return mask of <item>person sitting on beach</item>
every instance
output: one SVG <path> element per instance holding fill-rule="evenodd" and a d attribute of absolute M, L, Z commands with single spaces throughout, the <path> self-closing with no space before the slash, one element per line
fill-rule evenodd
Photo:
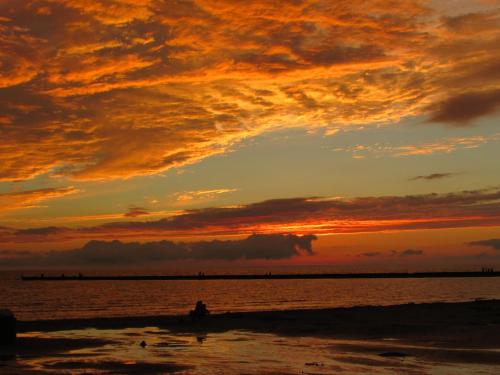
<path fill-rule="evenodd" d="M 210 313 L 208 309 L 206 308 L 206 304 L 204 304 L 201 300 L 197 301 L 197 302 L 194 310 L 190 310 L 190 316 L 194 318 L 201 318 L 206 316 Z"/>

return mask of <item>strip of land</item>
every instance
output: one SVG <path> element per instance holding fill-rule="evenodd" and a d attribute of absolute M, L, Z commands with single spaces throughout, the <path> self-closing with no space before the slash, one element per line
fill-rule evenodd
<path fill-rule="evenodd" d="M 223 274 L 205 275 L 203 272 L 195 275 L 97 275 L 59 275 L 53 276 L 41 274 L 42 275 L 21 276 L 21 280 L 30 281 L 99 281 L 108 280 L 112 281 L 151 280 L 241 280 L 285 279 L 287 280 L 294 279 L 380 279 L 389 278 L 393 279 L 402 278 L 439 278 L 490 277 L 500 277 L 500 272 L 496 271 L 491 271 L 485 272 L 426 272 L 404 273 L 340 273 L 302 274 L 273 274 L 269 273 L 261 274 Z"/>
<path fill-rule="evenodd" d="M 396 339 L 418 343 L 452 347 L 460 347 L 490 349 L 500 349 L 500 300 L 481 300 L 473 302 L 409 304 L 390 306 L 362 306 L 345 308 L 250 312 L 239 312 L 215 314 L 195 319 L 188 316 L 152 316 L 31 321 L 18 321 L 18 332 L 68 330 L 89 328 L 108 329 L 116 329 L 154 326 L 178 332 L 222 332 L 230 330 L 245 330 L 291 336 L 312 336 L 354 339 Z"/>

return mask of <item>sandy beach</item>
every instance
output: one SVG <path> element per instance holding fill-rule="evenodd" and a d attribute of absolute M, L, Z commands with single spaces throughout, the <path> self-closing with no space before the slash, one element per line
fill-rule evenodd
<path fill-rule="evenodd" d="M 311 336 L 353 338 L 359 339 L 392 338 L 422 342 L 430 341 L 457 346 L 465 345 L 480 348 L 500 348 L 500 300 L 480 300 L 475 302 L 407 304 L 392 306 L 364 306 L 328 309 L 243 312 L 213 314 L 201 319 L 192 319 L 187 316 L 153 316 L 58 320 L 22 321 L 18 322 L 18 332 L 69 330 L 89 328 L 108 329 L 154 326 L 178 332 L 219 332 L 237 329 L 294 336 L 306 335 Z"/>
<path fill-rule="evenodd" d="M 245 363 L 259 363 L 267 354 L 243 349 L 246 344 L 269 346 L 268 351 L 296 350 L 294 357 L 303 367 L 289 368 L 293 359 L 285 361 L 291 374 L 315 368 L 314 373 L 327 373 L 331 370 L 361 373 L 374 366 L 385 374 L 406 368 L 406 373 L 431 373 L 440 366 L 453 367 L 459 374 L 461 370 L 482 373 L 496 373 L 500 366 L 500 300 L 481 300 L 472 302 L 411 304 L 392 306 L 361 306 L 348 308 L 232 313 L 215 314 L 199 319 L 193 319 L 187 316 L 148 316 L 140 317 L 27 321 L 18 322 L 19 337 L 17 349 L 3 352 L 0 370 L 14 369 L 27 374 L 35 368 L 43 372 L 61 370 L 80 372 L 95 370 L 104 373 L 199 373 L 201 365 L 205 371 L 227 360 L 223 352 L 219 357 L 210 354 L 210 360 L 202 366 L 203 360 L 193 358 L 204 353 L 184 357 L 180 363 L 177 356 L 171 356 L 177 340 L 190 350 L 197 350 L 211 342 L 214 353 L 230 344 L 239 355 L 230 358 L 246 357 Z M 135 349 L 132 354 L 127 354 L 127 358 L 134 357 L 142 339 L 148 343 L 146 350 L 139 351 L 140 359 L 124 361 L 118 343 Z M 259 374 L 263 368 L 248 369 L 239 362 L 232 370 Z M 143 356 L 151 346 L 158 350 L 152 357 Z M 268 368 L 284 371 L 276 362 Z M 306 348 L 315 347 L 324 349 L 316 353 Z M 13 363 L 9 353 L 17 359 Z"/>

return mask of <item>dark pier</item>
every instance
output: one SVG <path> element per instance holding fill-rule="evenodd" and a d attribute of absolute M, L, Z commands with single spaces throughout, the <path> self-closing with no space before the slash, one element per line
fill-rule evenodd
<path fill-rule="evenodd" d="M 500 271 L 486 271 L 478 272 L 427 272 L 405 273 L 344 273 L 304 274 L 272 274 L 268 273 L 262 274 L 219 274 L 207 275 L 203 274 L 189 275 L 138 275 L 116 276 L 86 276 L 81 274 L 75 275 L 69 275 L 51 276 L 47 275 L 27 276 L 21 276 L 22 280 L 29 281 L 108 281 L 157 280 L 281 280 L 304 279 L 393 279 L 416 278 L 445 278 L 484 277 L 500 277 Z"/>

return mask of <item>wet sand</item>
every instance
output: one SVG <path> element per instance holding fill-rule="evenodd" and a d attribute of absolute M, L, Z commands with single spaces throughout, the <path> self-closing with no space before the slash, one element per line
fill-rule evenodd
<path fill-rule="evenodd" d="M 15 351 L 3 351 L 0 360 L 0 373 L 4 370 L 10 373 L 84 373 L 88 372 L 111 373 L 159 373 L 208 374 L 241 373 L 254 374 L 269 373 L 292 374 L 306 373 L 323 374 L 335 372 L 354 374 L 369 373 L 391 374 L 396 373 L 420 374 L 437 373 L 500 373 L 500 299 L 459 303 L 436 303 L 389 306 L 367 306 L 314 310 L 297 310 L 217 314 L 194 320 L 186 316 L 160 316 L 117 318 L 55 320 L 19 322 L 19 342 Z M 138 345 L 143 339 L 148 343 L 145 349 Z"/>
<path fill-rule="evenodd" d="M 430 342 L 451 346 L 477 348 L 500 348 L 500 300 L 482 300 L 473 302 L 409 304 L 390 306 L 367 306 L 327 309 L 224 313 L 193 320 L 187 316 L 154 316 L 31 321 L 18 322 L 18 332 L 68 330 L 89 328 L 112 329 L 153 326 L 177 332 L 222 332 L 230 330 L 247 330 L 264 333 L 272 333 L 289 336 L 307 336 L 364 339 L 393 338 L 415 342 Z"/>

